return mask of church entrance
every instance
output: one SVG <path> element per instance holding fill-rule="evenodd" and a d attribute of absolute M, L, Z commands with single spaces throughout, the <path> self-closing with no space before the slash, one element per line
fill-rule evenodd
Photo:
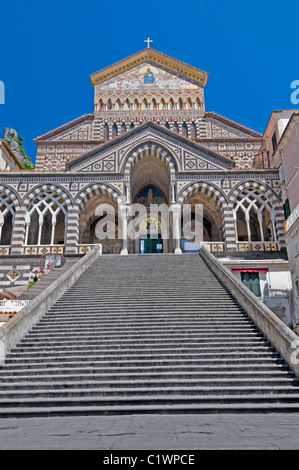
<path fill-rule="evenodd" d="M 163 247 L 161 235 L 158 235 L 158 238 L 154 239 L 149 235 L 146 236 L 148 237 L 141 238 L 140 241 L 140 253 L 150 254 L 148 253 L 162 253 L 163 251 Z"/>

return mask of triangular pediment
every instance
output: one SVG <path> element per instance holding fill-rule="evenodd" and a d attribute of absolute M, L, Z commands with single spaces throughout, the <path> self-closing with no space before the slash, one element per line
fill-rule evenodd
<path fill-rule="evenodd" d="M 67 170 L 78 172 L 92 172 L 103 173 L 124 174 L 125 164 L 129 156 L 140 151 L 140 149 L 144 149 L 144 155 L 150 148 L 151 155 L 155 155 L 159 152 L 164 154 L 167 158 L 171 159 L 177 172 L 193 172 L 215 170 L 229 170 L 232 166 L 232 162 L 228 159 L 169 130 L 161 126 L 151 122 L 147 122 L 83 155 L 73 160 L 67 164 Z"/>
<path fill-rule="evenodd" d="M 88 140 L 92 139 L 92 125 L 94 118 L 94 114 L 86 114 L 82 116 L 60 126 L 34 139 L 35 142 L 46 140 L 64 140 L 69 141 L 80 140 Z"/>
<path fill-rule="evenodd" d="M 105 83 L 109 83 L 117 76 L 126 74 L 128 71 L 138 69 L 143 66 L 150 65 L 160 71 L 164 71 L 190 83 L 196 84 L 200 86 L 205 86 L 208 78 L 208 73 L 204 71 L 180 61 L 151 48 L 146 48 L 138 52 L 90 75 L 90 79 L 93 86 L 98 86 Z"/>

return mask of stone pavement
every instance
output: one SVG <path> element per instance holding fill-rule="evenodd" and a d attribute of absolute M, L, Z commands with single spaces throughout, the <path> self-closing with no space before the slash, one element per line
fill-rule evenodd
<path fill-rule="evenodd" d="M 210 450 L 214 449 L 223 450 L 295 450 L 299 450 L 299 414 L 253 415 L 147 415 L 72 417 L 0 419 L 0 450 L 7 450 L 104 450 Z"/>

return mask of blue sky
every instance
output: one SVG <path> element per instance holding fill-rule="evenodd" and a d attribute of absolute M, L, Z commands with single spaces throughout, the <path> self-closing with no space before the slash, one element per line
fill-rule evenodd
<path fill-rule="evenodd" d="M 5 105 L 0 105 L 0 138 L 5 127 L 15 128 L 23 137 L 26 152 L 35 160 L 36 147 L 32 139 L 81 115 L 93 112 L 93 89 L 88 75 L 145 47 L 144 39 L 151 36 L 153 48 L 210 73 L 205 92 L 207 111 L 213 111 L 258 131 L 263 132 L 272 110 L 299 107 L 290 104 L 291 82 L 299 79 L 299 62 L 298 31 L 299 1 L 255 0 L 247 1 L 191 0 L 184 2 L 176 0 L 163 2 L 158 0 L 122 2 L 118 0 L 78 2 L 66 0 L 48 2 L 16 0 L 12 3 L 2 1 L 0 37 L 1 51 L 0 78 L 5 84 Z"/>

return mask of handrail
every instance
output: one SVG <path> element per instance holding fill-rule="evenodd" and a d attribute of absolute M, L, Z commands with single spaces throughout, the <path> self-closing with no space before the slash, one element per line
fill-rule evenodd
<path fill-rule="evenodd" d="M 228 269 L 210 252 L 203 246 L 201 249 L 201 256 L 211 270 L 222 283 L 231 293 L 240 305 L 253 321 L 258 328 L 263 333 L 276 349 L 294 372 L 297 377 L 299 377 L 299 337 L 260 300 L 248 289 L 244 286 L 238 278 Z"/>

